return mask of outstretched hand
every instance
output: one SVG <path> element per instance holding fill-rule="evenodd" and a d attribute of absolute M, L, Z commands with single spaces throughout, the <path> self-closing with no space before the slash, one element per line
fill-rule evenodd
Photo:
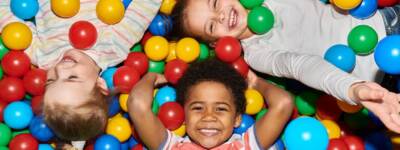
<path fill-rule="evenodd" d="M 364 82 L 360 83 L 357 83 L 351 86 L 350 94 L 350 98 L 362 104 L 366 108 L 375 114 L 384 123 L 386 127 L 395 132 L 400 133 L 400 95 L 389 91 L 378 84 L 373 82 Z"/>

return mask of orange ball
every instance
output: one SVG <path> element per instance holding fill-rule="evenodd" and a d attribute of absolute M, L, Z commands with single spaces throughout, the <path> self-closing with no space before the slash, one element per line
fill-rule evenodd
<path fill-rule="evenodd" d="M 32 41 L 32 33 L 29 27 L 26 25 L 22 23 L 18 22 L 13 22 L 8 24 L 3 28 L 2 32 L 1 37 L 5 46 L 10 49 L 15 50 L 23 50 L 29 47 Z"/>
<path fill-rule="evenodd" d="M 337 100 L 337 104 L 341 110 L 347 113 L 355 113 L 359 111 L 363 108 L 361 105 L 351 105 L 346 102 L 339 100 Z"/>

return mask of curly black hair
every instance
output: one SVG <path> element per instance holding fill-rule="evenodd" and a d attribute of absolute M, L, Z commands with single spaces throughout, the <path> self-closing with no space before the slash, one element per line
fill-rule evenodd
<path fill-rule="evenodd" d="M 231 66 L 214 58 L 192 64 L 185 72 L 178 82 L 176 89 L 177 91 L 177 102 L 183 106 L 188 95 L 190 88 L 202 82 L 206 81 L 210 81 L 220 83 L 224 85 L 231 93 L 234 99 L 234 103 L 236 108 L 236 113 L 240 114 L 244 113 L 246 104 L 244 93 L 247 88 L 247 84 L 242 76 Z"/>

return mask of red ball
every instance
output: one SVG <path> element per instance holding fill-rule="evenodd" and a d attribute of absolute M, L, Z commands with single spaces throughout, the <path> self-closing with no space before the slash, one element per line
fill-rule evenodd
<path fill-rule="evenodd" d="M 42 95 L 44 94 L 46 81 L 47 78 L 46 71 L 42 69 L 33 69 L 30 71 L 24 76 L 23 80 L 24 86 L 27 92 L 33 95 L 33 96 Z"/>
<path fill-rule="evenodd" d="M 249 67 L 248 65 L 242 57 L 239 57 L 238 59 L 231 63 L 231 64 L 234 68 L 237 71 L 245 78 L 247 78 L 248 70 L 249 72 Z"/>
<path fill-rule="evenodd" d="M 140 144 L 136 144 L 134 147 L 133 146 L 131 150 L 144 150 L 144 149 L 143 145 L 139 143 Z"/>
<path fill-rule="evenodd" d="M 3 122 L 3 112 L 6 107 L 8 104 L 6 102 L 0 101 L 0 122 Z"/>
<path fill-rule="evenodd" d="M 173 84 L 177 84 L 178 81 L 182 76 L 188 67 L 188 64 L 183 61 L 179 59 L 175 59 L 170 61 L 166 64 L 166 65 L 164 73 L 165 77 L 167 80 L 169 82 Z"/>
<path fill-rule="evenodd" d="M 316 102 L 316 112 L 318 116 L 322 120 L 330 120 L 337 121 L 342 113 L 341 109 L 338 107 L 337 102 L 336 104 L 337 99 L 329 95 L 325 95 L 327 94 L 320 96 Z"/>
<path fill-rule="evenodd" d="M 20 134 L 16 136 L 10 141 L 9 146 L 10 150 L 37 150 L 38 148 L 39 143 L 38 142 L 31 134 Z"/>
<path fill-rule="evenodd" d="M 94 145 L 92 144 L 88 144 L 90 145 L 85 146 L 84 150 L 94 150 Z"/>
<path fill-rule="evenodd" d="M 18 78 L 12 77 L 7 77 L 1 80 L 0 81 L 0 99 L 5 101 L 6 102 L 11 102 L 23 99 L 25 94 L 25 91 L 22 80 Z"/>
<path fill-rule="evenodd" d="M 2 67 L 5 73 L 10 76 L 16 77 L 20 77 L 22 76 L 30 70 L 31 64 L 29 57 L 22 51 L 11 51 L 7 53 L 6 53 L 1 62 Z"/>
<path fill-rule="evenodd" d="M 116 89 L 122 93 L 129 93 L 133 87 L 137 82 L 140 78 L 140 74 L 133 68 L 127 66 L 123 66 L 118 68 L 113 77 L 113 82 Z"/>
<path fill-rule="evenodd" d="M 297 107 L 294 107 L 291 117 L 292 120 L 298 118 L 299 116 L 298 110 Z"/>
<path fill-rule="evenodd" d="M 216 42 L 215 49 L 216 56 L 221 60 L 225 62 L 232 62 L 239 58 L 241 54 L 242 49 L 240 43 L 236 38 L 228 36 L 227 37 L 223 37 L 221 38 Z"/>
<path fill-rule="evenodd" d="M 386 7 L 393 6 L 399 2 L 398 0 L 378 0 L 378 6 L 381 7 Z"/>
<path fill-rule="evenodd" d="M 88 49 L 92 47 L 96 42 L 97 38 L 97 31 L 94 25 L 91 23 L 87 21 L 77 21 L 79 22 L 75 22 L 70 28 L 69 33 L 69 39 L 72 46 L 77 49 Z"/>
<path fill-rule="evenodd" d="M 31 101 L 31 106 L 33 111 L 35 115 L 40 115 L 42 110 L 41 111 L 41 107 L 43 100 L 43 96 L 34 96 Z"/>
<path fill-rule="evenodd" d="M 127 66 L 131 67 L 138 71 L 140 75 L 144 75 L 147 71 L 149 66 L 149 61 L 147 57 L 144 53 L 140 52 L 132 52 L 131 51 L 124 62 L 124 65 Z"/>
<path fill-rule="evenodd" d="M 341 139 L 340 138 L 338 139 L 331 139 L 329 140 L 329 144 L 327 150 L 348 150 L 347 144 Z"/>
<path fill-rule="evenodd" d="M 153 35 L 149 32 L 147 31 L 142 38 L 140 42 L 142 46 L 144 46 L 148 39 L 152 37 Z"/>
<path fill-rule="evenodd" d="M 162 105 L 159 110 L 158 117 L 163 124 L 166 128 L 172 131 L 180 127 L 182 124 L 184 120 L 184 111 L 181 105 L 176 102 L 167 102 Z"/>
<path fill-rule="evenodd" d="M 345 136 L 341 138 L 347 145 L 347 146 L 349 150 L 365 150 L 364 141 L 363 143 L 362 139 L 356 136 Z"/>

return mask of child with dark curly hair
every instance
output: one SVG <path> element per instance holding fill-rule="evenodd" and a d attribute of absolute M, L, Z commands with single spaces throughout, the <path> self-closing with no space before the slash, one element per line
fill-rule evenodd
<path fill-rule="evenodd" d="M 222 62 L 213 59 L 191 65 L 179 81 L 177 87 L 178 102 L 183 106 L 185 114 L 185 122 L 187 136 L 182 138 L 175 135 L 166 129 L 158 118 L 151 111 L 153 89 L 155 85 L 165 82 L 165 78 L 161 75 L 149 73 L 142 78 L 135 86 L 131 92 L 128 101 L 128 109 L 135 128 L 145 145 L 151 149 L 164 149 L 168 150 L 187 149 L 195 150 L 206 149 L 262 149 L 273 148 L 273 144 L 280 134 L 288 120 L 292 112 L 294 105 L 291 97 L 289 93 L 259 78 L 253 73 L 249 71 L 247 85 L 245 80 L 230 66 Z M 261 92 L 265 98 L 269 108 L 268 112 L 243 134 L 233 134 L 233 129 L 241 124 L 241 115 L 245 110 L 246 103 L 244 93 L 247 87 L 253 88 Z"/>

